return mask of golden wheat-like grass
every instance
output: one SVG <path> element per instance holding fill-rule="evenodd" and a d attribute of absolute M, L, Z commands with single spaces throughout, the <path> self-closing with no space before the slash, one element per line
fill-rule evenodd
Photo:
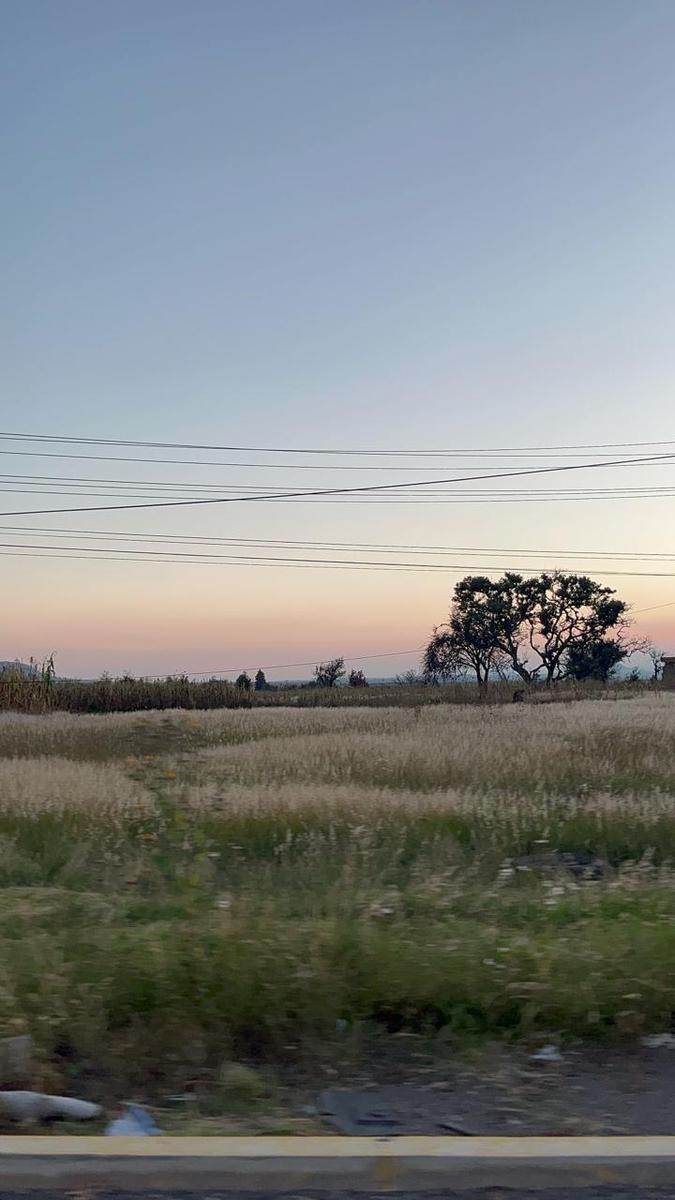
<path fill-rule="evenodd" d="M 570 814 L 602 809 L 651 818 L 671 812 L 675 786 L 675 696 L 656 694 L 617 702 L 584 701 L 568 705 L 495 707 L 441 706 L 419 709 L 280 709 L 80 716 L 62 713 L 45 716 L 0 715 L 0 810 L 22 812 L 70 807 L 110 813 L 149 802 L 148 784 L 161 785 L 191 807 L 266 814 L 333 810 L 371 816 L 453 810 L 508 821 L 508 811 L 537 808 L 544 815 L 549 804 L 564 801 Z"/>
<path fill-rule="evenodd" d="M 128 811 L 152 807 L 152 800 L 141 785 L 134 781 L 119 765 L 69 761 L 54 758 L 0 760 L 0 814 L 8 814 L 29 816 L 49 812 L 81 811 L 107 819 L 112 819 Z"/>

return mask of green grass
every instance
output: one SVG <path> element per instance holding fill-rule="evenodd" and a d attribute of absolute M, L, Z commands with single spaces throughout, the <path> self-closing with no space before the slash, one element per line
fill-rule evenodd
<path fill-rule="evenodd" d="M 124 1094 L 154 1095 L 194 1084 L 225 1094 L 223 1065 L 231 1061 L 296 1062 L 339 1044 L 338 1028 L 367 1039 L 373 1032 L 412 1031 L 446 1046 L 477 1038 L 626 1038 L 671 1027 L 675 1010 L 675 697 L 654 695 L 625 701 L 522 709 L 341 710 L 151 714 L 146 717 L 0 717 L 0 1034 L 30 1031 L 38 1048 L 39 1083 Z M 548 850 L 590 851 L 608 863 L 599 881 L 517 867 L 518 857 Z"/>

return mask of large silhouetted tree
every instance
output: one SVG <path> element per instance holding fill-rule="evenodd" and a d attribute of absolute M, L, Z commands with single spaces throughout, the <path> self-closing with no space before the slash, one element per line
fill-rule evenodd
<path fill-rule="evenodd" d="M 505 665 L 525 682 L 543 679 L 548 683 L 569 676 L 577 678 L 608 678 L 615 667 L 643 644 L 629 636 L 628 605 L 616 597 L 613 590 L 583 575 L 547 571 L 529 579 L 510 571 L 497 581 L 481 576 L 467 576 L 455 586 L 448 623 L 435 629 L 424 655 L 424 670 L 429 677 L 448 678 L 470 669 L 475 673 L 479 685 L 486 685 L 492 671 L 503 673 Z"/>
<path fill-rule="evenodd" d="M 492 671 L 506 659 L 500 644 L 503 640 L 503 604 L 488 577 L 467 577 L 456 585 L 448 623 L 436 628 L 424 654 L 423 669 L 428 678 L 445 680 L 458 677 L 470 671 L 474 673 L 479 686 L 486 686 Z"/>

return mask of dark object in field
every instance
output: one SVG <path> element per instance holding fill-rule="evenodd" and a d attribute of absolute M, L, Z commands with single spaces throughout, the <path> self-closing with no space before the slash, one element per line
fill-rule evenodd
<path fill-rule="evenodd" d="M 340 1132 L 349 1136 L 393 1137 L 424 1131 L 429 1134 L 439 1129 L 460 1136 L 473 1136 L 468 1131 L 456 1124 L 438 1119 L 425 1110 L 425 1094 L 421 1089 L 404 1086 L 391 1086 L 387 1088 L 359 1090 L 326 1090 L 319 1098 L 319 1113 L 328 1117 Z"/>
<path fill-rule="evenodd" d="M 524 703 L 525 699 L 525 693 L 523 689 L 516 689 L 513 693 L 512 699 L 512 703 Z"/>
<path fill-rule="evenodd" d="M 597 880 L 604 878 L 609 867 L 605 860 L 588 852 L 582 851 L 568 851 L 554 850 L 541 853 L 524 855 L 512 861 L 514 868 L 519 871 L 539 871 L 544 872 L 559 871 L 566 871 L 578 878 Z"/>

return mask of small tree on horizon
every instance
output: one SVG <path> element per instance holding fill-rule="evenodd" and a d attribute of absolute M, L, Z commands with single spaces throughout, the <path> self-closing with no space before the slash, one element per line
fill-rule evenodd
<path fill-rule="evenodd" d="M 267 683 L 265 674 L 261 668 L 259 668 L 255 676 L 255 691 L 261 691 L 267 689 Z"/>
<path fill-rule="evenodd" d="M 339 679 L 344 677 L 346 673 L 344 665 L 344 657 L 339 657 L 321 664 L 314 668 L 314 675 L 317 686 L 329 688 L 336 685 Z"/>
<path fill-rule="evenodd" d="M 239 689 L 249 691 L 252 685 L 252 681 L 246 670 L 245 672 L 240 673 L 235 682 L 235 686 Z"/>
<path fill-rule="evenodd" d="M 420 673 L 413 668 L 411 668 L 401 673 L 397 674 L 394 681 L 397 686 L 418 686 L 426 684 L 432 681 L 430 676 L 424 672 Z"/>
<path fill-rule="evenodd" d="M 359 688 L 368 687 L 369 683 L 363 671 L 359 669 L 352 669 L 350 672 L 348 681 L 350 687 Z"/>

